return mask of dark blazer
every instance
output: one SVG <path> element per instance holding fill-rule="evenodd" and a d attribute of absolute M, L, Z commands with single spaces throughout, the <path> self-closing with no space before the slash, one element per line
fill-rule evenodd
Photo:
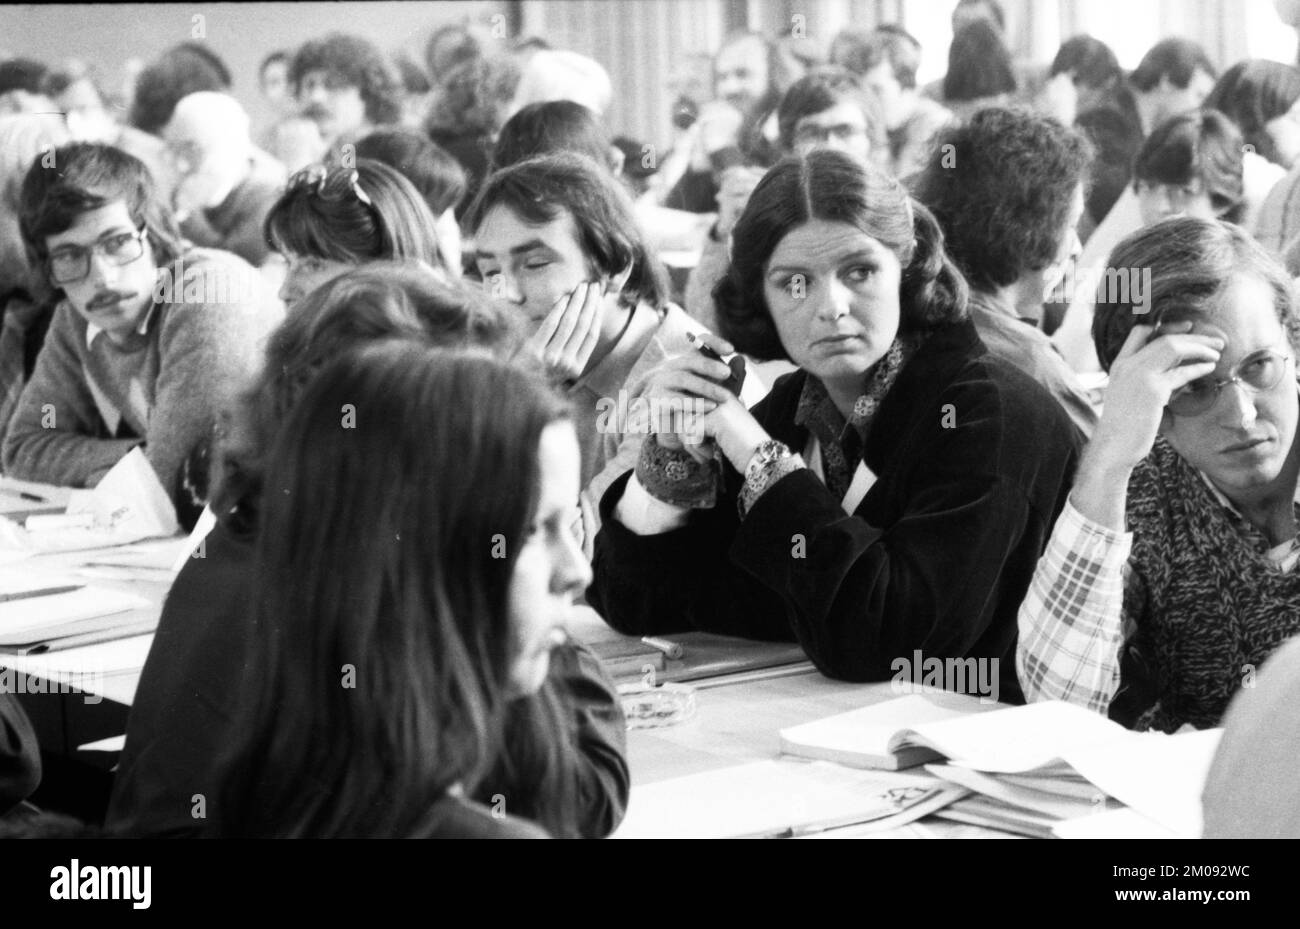
<path fill-rule="evenodd" d="M 824 675 L 852 681 L 892 680 L 902 667 L 896 660 L 967 658 L 997 659 L 984 673 L 997 674 L 1002 701 L 1023 701 L 1014 668 L 1017 611 L 1068 492 L 1080 445 L 1079 433 L 1049 393 L 1023 373 L 987 354 L 969 320 L 934 331 L 906 366 L 878 410 L 865 446 L 865 462 L 877 478 L 851 518 L 811 470 L 794 471 L 766 490 L 742 523 L 734 503 L 741 476 L 725 466 L 724 487 L 715 509 L 694 511 L 683 529 L 639 537 L 613 518 L 628 476 L 612 485 L 601 502 L 602 529 L 595 541 L 594 578 L 587 600 L 616 629 L 634 635 L 695 629 L 761 639 L 797 640 Z M 780 379 L 752 412 L 771 436 L 802 452 L 809 434 L 793 420 L 807 374 L 799 370 Z"/>
<path fill-rule="evenodd" d="M 203 557 L 189 560 L 170 590 L 128 719 L 126 745 L 117 770 L 106 826 L 127 835 L 185 837 L 198 835 L 207 823 L 192 816 L 194 794 L 204 794 L 209 810 L 218 786 L 213 779 L 214 763 L 230 741 L 227 729 L 235 709 L 253 633 L 251 614 L 254 546 L 251 539 L 234 534 L 221 524 L 207 537 Z M 568 777 L 579 802 L 577 831 L 585 836 L 604 837 L 618 825 L 626 808 L 631 782 L 626 760 L 626 723 L 614 686 L 593 654 L 577 643 L 555 650 L 545 685 L 570 715 L 575 751 L 565 756 Z M 537 819 L 542 813 L 526 760 L 511 766 L 514 755 L 527 755 L 531 707 L 528 698 L 513 703 L 505 723 L 508 743 L 497 760 L 472 797 L 487 803 L 498 793 L 510 798 L 510 814 Z"/>
<path fill-rule="evenodd" d="M 36 736 L 24 711 L 13 694 L 0 691 L 0 817 L 28 797 L 40 783 L 42 768 Z"/>

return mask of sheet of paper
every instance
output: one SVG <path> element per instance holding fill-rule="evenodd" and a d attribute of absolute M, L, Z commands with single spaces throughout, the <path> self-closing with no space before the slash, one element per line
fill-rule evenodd
<path fill-rule="evenodd" d="M 947 756 L 952 763 L 977 770 L 998 773 L 1019 773 L 1047 767 L 1062 761 L 1065 752 L 1125 737 L 1129 731 L 1101 715 L 1064 702 L 1048 701 L 912 727 L 924 740 Z"/>
<path fill-rule="evenodd" d="M 142 537 L 170 536 L 178 532 L 179 526 L 171 500 L 141 449 L 137 446 L 121 459 L 101 480 L 92 491 L 75 491 L 69 498 L 68 514 L 87 512 L 94 514 L 96 524 L 143 533 Z"/>
<path fill-rule="evenodd" d="M 0 666 L 6 667 L 55 680 L 87 679 L 94 680 L 137 672 L 143 668 L 154 638 L 151 633 L 87 646 L 37 655 L 20 656 L 0 654 Z"/>
<path fill-rule="evenodd" d="M 825 747 L 844 752 L 879 756 L 889 754 L 888 743 L 891 736 L 900 729 L 926 723 L 958 718 L 983 710 L 995 709 L 996 705 L 983 705 L 975 698 L 970 698 L 969 705 L 963 708 L 938 705 L 922 695 L 912 694 L 781 730 L 782 739 L 795 744 Z"/>
<path fill-rule="evenodd" d="M 766 835 L 797 826 L 835 821 L 854 816 L 885 816 L 898 811 L 898 805 L 885 794 L 898 788 L 923 790 L 941 783 L 931 777 L 891 772 L 857 770 L 821 762 L 765 761 L 735 766 L 632 788 L 628 812 L 614 837 L 629 838 L 712 838 Z"/>
<path fill-rule="evenodd" d="M 1186 838 L 1200 838 L 1202 831 L 1201 794 L 1222 730 L 1212 729 L 1171 735 L 1156 733 L 1127 733 L 1128 739 L 1071 750 L 1065 759 L 1081 774 L 1104 791 L 1171 832 Z"/>
<path fill-rule="evenodd" d="M 79 621 L 110 616 L 148 607 L 150 601 L 137 595 L 102 587 L 87 586 L 71 592 L 32 597 L 5 602 L 0 610 L 0 637 L 8 638 L 20 634 L 36 639 L 47 633 L 57 633 L 59 628 Z"/>
<path fill-rule="evenodd" d="M 1065 839 L 1122 839 L 1177 838 L 1178 835 L 1130 808 L 1123 808 L 1063 821 L 1052 826 L 1051 831 L 1055 837 Z"/>

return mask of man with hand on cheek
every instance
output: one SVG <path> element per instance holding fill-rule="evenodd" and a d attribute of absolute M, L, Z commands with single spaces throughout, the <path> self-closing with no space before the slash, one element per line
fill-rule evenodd
<path fill-rule="evenodd" d="M 615 479 L 634 468 L 648 423 L 635 401 L 642 394 L 647 374 L 662 361 L 693 347 L 690 337 L 707 331 L 668 300 L 664 270 L 649 249 L 635 220 L 629 200 L 606 170 L 580 155 L 562 153 L 526 160 L 489 176 L 465 221 L 476 242 L 478 268 L 491 295 L 520 309 L 533 329 L 530 345 L 556 383 L 563 384 L 576 405 L 576 421 L 582 452 L 582 504 L 587 552 L 598 527 L 596 507 L 602 493 Z M 747 377 L 741 395 L 747 405 L 757 401 L 764 390 L 754 377 Z"/>

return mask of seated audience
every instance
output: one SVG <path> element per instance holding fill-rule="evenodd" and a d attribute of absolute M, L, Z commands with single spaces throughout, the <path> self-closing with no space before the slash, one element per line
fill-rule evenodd
<path fill-rule="evenodd" d="M 521 818 L 522 795 L 499 788 L 491 808 L 470 798 L 509 736 L 505 719 L 511 700 L 538 695 L 590 570 L 572 533 L 572 505 L 578 491 L 578 445 L 566 405 L 538 375 L 480 353 L 456 354 L 409 344 L 386 344 L 333 361 L 309 383 L 267 454 L 263 516 L 254 550 L 253 635 L 227 757 L 212 772 L 217 794 L 208 808 L 211 835 L 249 837 L 545 837 L 543 829 Z M 577 756 L 558 706 L 547 747 L 555 764 Z M 358 414 L 353 428 L 339 429 L 339 409 L 351 403 Z M 565 802 L 558 794 L 536 798 L 539 811 Z M 506 557 L 494 557 L 490 539 L 501 539 Z"/>
<path fill-rule="evenodd" d="M 1172 118 L 1156 129 L 1146 140 L 1135 161 L 1133 186 L 1144 226 L 1149 226 L 1171 216 L 1180 215 L 1240 223 L 1246 208 L 1243 172 L 1243 143 L 1241 134 L 1230 120 L 1216 110 L 1204 109 L 1191 111 Z"/>
<path fill-rule="evenodd" d="M 1300 458 L 1295 441 L 1299 405 L 1294 359 L 1300 326 L 1290 282 L 1280 266 L 1239 227 L 1213 220 L 1177 216 L 1143 230 L 1121 243 L 1107 262 L 1115 276 L 1099 285 L 1093 329 L 1097 353 L 1110 375 L 1102 418 L 1082 459 L 1073 490 L 1020 610 L 1017 667 L 1028 699 L 1063 699 L 1108 715 L 1130 727 L 1171 732 L 1188 723 L 1198 728 L 1217 726 L 1242 681 L 1242 667 L 1262 663 L 1282 641 L 1300 631 L 1300 580 L 1295 501 Z"/>
<path fill-rule="evenodd" d="M 170 120 L 176 104 L 185 97 L 200 91 L 229 92 L 232 85 L 230 72 L 221 58 L 198 42 L 187 42 L 170 48 L 140 73 L 136 80 L 130 115 L 130 123 L 136 128 L 156 136 L 160 134 Z"/>
<path fill-rule="evenodd" d="M 1011 54 L 997 28 L 980 19 L 955 34 L 949 49 L 948 68 L 942 83 L 943 104 L 958 121 L 966 122 L 979 110 L 989 107 L 1004 107 L 1012 102 L 1019 89 Z"/>
<path fill-rule="evenodd" d="M 165 154 L 165 145 L 158 137 L 131 126 L 121 124 L 109 113 L 104 92 L 89 72 L 66 71 L 50 74 L 45 83 L 46 91 L 55 103 L 55 108 L 63 113 L 71 139 L 75 141 L 92 142 L 112 145 L 140 159 L 149 169 L 160 191 L 169 190 L 173 182 Z"/>
<path fill-rule="evenodd" d="M 931 210 L 945 234 L 945 248 L 970 285 L 969 312 L 976 329 L 992 355 L 1023 370 L 1052 394 L 1086 438 L 1096 425 L 1098 414 L 1091 397 L 1039 327 L 1044 301 L 1065 276 L 1080 248 L 1076 228 L 1084 210 L 1084 181 L 1090 153 L 1084 137 L 1054 120 L 1025 110 L 990 108 L 977 113 L 965 126 L 945 130 L 927 168 L 914 178 L 913 194 Z"/>
<path fill-rule="evenodd" d="M 290 310 L 315 288 L 358 265 L 377 260 L 421 260 L 448 277 L 454 277 L 439 248 L 435 219 L 411 182 L 388 165 L 360 157 L 354 168 L 315 166 L 295 174 L 265 220 L 266 243 L 287 261 L 287 270 L 279 294 Z"/>
<path fill-rule="evenodd" d="M 38 61 L 20 58 L 0 61 L 0 116 L 53 111 L 52 103 L 46 94 L 44 85 L 48 74 L 47 66 Z"/>
<path fill-rule="evenodd" d="M 163 134 L 177 181 L 172 203 L 182 234 L 197 246 L 232 252 L 256 267 L 261 265 L 270 253 L 263 234 L 264 219 L 284 188 L 284 168 L 252 144 L 248 115 L 233 97 L 216 92 L 198 92 L 179 101 Z"/>
<path fill-rule="evenodd" d="M 1105 43 L 1088 34 L 1080 34 L 1065 40 L 1059 48 L 1048 69 L 1048 76 L 1040 103 L 1046 112 L 1065 125 L 1073 125 L 1079 115 L 1100 107 L 1110 106 L 1117 99 L 1117 95 L 1124 82 L 1124 74 L 1112 49 Z M 1128 104 L 1132 104 L 1131 94 L 1125 94 Z"/>
<path fill-rule="evenodd" d="M 915 38 L 899 27 L 887 26 L 867 32 L 855 29 L 843 30 L 832 43 L 831 63 L 843 66 L 859 76 L 864 85 L 876 94 L 883 112 L 890 148 L 890 169 L 897 178 L 904 179 L 925 166 L 935 134 L 954 117 L 940 104 L 921 95 L 917 87 L 916 75 L 920 62 L 921 46 Z"/>
<path fill-rule="evenodd" d="M 326 146 L 331 148 L 340 143 L 354 142 L 376 127 L 399 124 L 401 116 L 400 88 L 396 77 L 378 49 L 365 38 L 342 33 L 332 33 L 322 38 L 307 42 L 296 51 L 289 73 L 289 80 L 302 115 L 315 122 Z"/>
<path fill-rule="evenodd" d="M 605 493 L 588 600 L 616 630 L 637 635 L 695 629 L 762 639 L 797 640 L 824 675 L 855 681 L 890 680 L 899 656 L 984 659 L 996 673 L 1002 701 L 1020 700 L 1014 674 L 1015 612 L 1067 491 L 1077 453 L 1076 429 L 1050 395 L 1022 373 L 988 355 L 966 313 L 966 283 L 946 255 L 939 226 L 895 180 L 838 152 L 818 151 L 779 163 L 760 183 L 733 234 L 732 267 L 716 292 L 723 334 L 733 343 L 705 339 L 720 354 L 735 349 L 760 358 L 787 357 L 797 365 L 750 414 L 720 382 L 728 369 L 696 351 L 676 355 L 651 374 L 647 395 L 660 404 L 675 402 L 695 412 L 694 424 L 646 437 L 634 472 L 621 476 Z"/>
<path fill-rule="evenodd" d="M 553 381 L 562 385 L 575 405 L 574 421 L 582 452 L 582 500 L 586 545 L 591 545 L 597 527 L 595 507 L 606 487 L 636 463 L 643 433 L 626 428 L 618 410 L 641 394 L 646 376 L 661 360 L 693 347 L 691 339 L 706 330 L 668 300 L 663 268 L 647 247 L 628 198 L 610 174 L 580 155 L 558 153 L 518 163 L 490 176 L 466 219 L 476 243 L 478 269 L 492 297 L 506 301 L 527 319 L 532 335 L 528 349 L 543 360 Z M 745 395 L 753 403 L 763 390 L 754 377 L 746 377 Z"/>
<path fill-rule="evenodd" d="M 61 122 L 34 113 L 0 117 L 0 444 L 23 388 L 31 376 L 53 315 L 56 302 L 40 268 L 33 266 L 23 241 L 18 219 L 22 183 L 33 162 L 70 140 Z"/>
<path fill-rule="evenodd" d="M 169 209 L 155 194 L 147 168 L 136 158 L 110 146 L 74 142 L 33 163 L 22 187 L 20 221 L 23 238 L 59 301 L 34 371 L 20 397 L 1 450 L 5 473 L 22 479 L 91 488 L 133 448 L 141 447 L 161 486 L 174 502 L 181 499 L 182 464 L 210 436 L 217 413 L 256 367 L 262 339 L 281 315 L 254 269 L 230 253 L 185 248 Z"/>
<path fill-rule="evenodd" d="M 1233 65 L 1223 73 L 1203 103 L 1204 108 L 1218 110 L 1235 122 L 1251 151 L 1285 171 L 1291 168 L 1300 154 L 1300 70 L 1290 65 L 1263 59 L 1250 59 Z"/>
<path fill-rule="evenodd" d="M 469 292 L 443 285 L 428 271 L 413 264 L 376 263 L 341 276 L 316 290 L 272 338 L 262 373 L 248 391 L 221 444 L 222 481 L 212 503 L 219 522 L 205 540 L 202 555 L 187 562 L 169 594 L 128 720 L 126 745 L 115 779 L 107 825 L 125 834 L 178 836 L 198 833 L 204 824 L 193 816 L 193 795 L 215 796 L 214 763 L 228 737 L 239 694 L 239 676 L 256 641 L 251 585 L 267 449 L 317 369 L 353 349 L 387 339 L 448 347 L 479 346 L 505 357 L 518 345 L 517 324 Z M 539 821 L 556 835 L 604 836 L 617 825 L 627 801 L 628 784 L 621 707 L 598 663 L 586 649 L 570 642 L 556 650 L 541 693 L 511 702 L 506 709 L 504 742 L 493 747 L 490 772 L 471 796 L 486 804 L 498 793 L 507 797 L 507 811 Z"/>
<path fill-rule="evenodd" d="M 767 133 L 780 93 L 777 81 L 778 64 L 774 46 L 758 33 L 742 32 L 728 37 L 713 60 L 714 99 L 704 104 L 680 144 L 690 148 L 689 165 L 667 196 L 664 206 L 696 213 L 713 213 L 723 173 L 727 168 L 743 165 L 767 168 L 777 157 L 774 141 Z"/>
<path fill-rule="evenodd" d="M 502 126 L 493 149 L 491 163 L 492 170 L 499 170 L 535 156 L 565 151 L 586 156 L 598 165 L 609 167 L 616 174 L 620 165 L 614 164 L 617 156 L 606 132 L 591 109 L 578 103 L 566 100 L 530 104 L 520 109 Z"/>
<path fill-rule="evenodd" d="M 1095 228 L 1106 216 L 1129 182 L 1132 160 L 1142 140 L 1142 130 L 1134 98 L 1114 53 L 1107 44 L 1089 35 L 1077 35 L 1062 43 L 1048 70 L 1048 78 L 1035 103 L 1041 110 L 1083 133 L 1092 144 L 1093 153 L 1085 199 L 1085 216 L 1079 231 L 1081 241 L 1086 243 Z"/>
<path fill-rule="evenodd" d="M 798 81 L 783 95 L 777 111 L 781 152 L 803 155 L 820 148 L 839 150 L 864 163 L 870 161 L 881 168 L 889 168 L 890 153 L 882 111 L 873 93 L 863 88 L 851 71 L 835 66 L 816 69 Z M 724 175 L 718 198 L 718 215 L 703 244 L 699 261 L 689 277 L 685 295 L 686 311 L 712 331 L 716 331 L 716 313 L 712 296 L 713 288 L 725 276 L 730 260 L 731 231 L 764 173 L 752 168 L 730 168 Z"/>
<path fill-rule="evenodd" d="M 439 253 L 443 256 L 446 269 L 454 276 L 462 274 L 462 239 L 454 209 L 464 196 L 467 186 L 465 173 L 454 158 L 420 132 L 404 128 L 384 128 L 371 133 L 360 140 L 355 147 L 356 156 L 380 162 L 396 170 L 412 183 L 435 218 L 435 229 Z"/>
<path fill-rule="evenodd" d="M 1224 719 L 1224 731 L 1203 788 L 1203 838 L 1300 838 L 1300 781 L 1295 776 L 1295 760 L 1300 741 L 1300 713 L 1295 712 L 1300 698 L 1300 640 L 1292 639 L 1282 646 L 1258 669 L 1247 667 L 1252 677 L 1259 672 L 1251 687 L 1243 687 L 1230 704 Z"/>
<path fill-rule="evenodd" d="M 428 117 L 426 131 L 431 139 L 455 158 L 465 171 L 468 181 L 466 194 L 456 209 L 457 218 L 461 218 L 478 191 L 489 169 L 492 150 L 499 132 L 509 116 L 520 75 L 517 63 L 508 55 L 474 56 L 454 68 L 443 80 Z"/>
<path fill-rule="evenodd" d="M 1134 161 L 1133 182 L 1120 201 L 1124 219 L 1112 214 L 1100 234 L 1108 237 L 1129 226 L 1131 232 L 1171 215 L 1217 218 L 1247 226 L 1251 202 L 1249 189 L 1250 163 L 1263 161 L 1248 151 L 1237 128 L 1229 119 L 1214 110 L 1192 110 L 1168 119 L 1146 139 Z M 1073 359 L 1076 369 L 1087 371 L 1100 370 L 1090 334 L 1095 287 L 1075 288 L 1060 330 L 1052 337 L 1064 355 Z M 1090 266 L 1095 274 L 1103 270 Z"/>
<path fill-rule="evenodd" d="M 612 87 L 609 76 L 604 67 L 589 57 L 567 50 L 541 49 L 530 55 L 523 64 L 511 109 L 514 113 L 532 104 L 559 101 L 570 101 L 584 106 L 600 117 L 610 106 L 612 95 Z"/>

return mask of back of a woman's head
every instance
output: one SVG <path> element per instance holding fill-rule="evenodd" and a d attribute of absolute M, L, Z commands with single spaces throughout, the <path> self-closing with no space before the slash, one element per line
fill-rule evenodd
<path fill-rule="evenodd" d="M 342 354 L 382 340 L 403 340 L 431 347 L 480 348 L 502 358 L 514 357 L 523 337 L 516 317 L 465 284 L 442 282 L 430 268 L 413 263 L 378 262 L 339 276 L 312 292 L 272 334 L 268 342 L 264 365 L 237 404 L 221 449 L 222 468 L 211 506 L 233 532 L 250 534 L 259 523 L 264 457 L 281 423 L 294 408 L 305 386 L 326 363 Z"/>
<path fill-rule="evenodd" d="M 1123 80 L 1123 71 L 1113 50 L 1105 43 L 1090 35 L 1083 34 L 1073 36 L 1062 43 L 1048 70 L 1049 78 L 1061 73 L 1068 73 L 1076 85 L 1095 90 L 1108 88 Z"/>
<path fill-rule="evenodd" d="M 1177 115 L 1164 122 L 1147 137 L 1134 162 L 1134 181 L 1182 186 L 1200 182 L 1219 216 L 1227 222 L 1239 222 L 1245 210 L 1242 136 L 1231 120 L 1218 111 L 1203 109 Z"/>
<path fill-rule="evenodd" d="M 242 733 L 226 775 L 219 830 L 226 834 L 322 836 L 411 836 L 436 800 L 455 784 L 472 786 L 488 760 L 506 691 L 512 644 L 508 592 L 517 556 L 535 512 L 539 493 L 538 445 L 545 426 L 569 416 L 564 402 L 550 391 L 540 373 L 476 352 L 451 352 L 406 342 L 385 342 L 336 359 L 311 381 L 274 442 L 268 458 L 266 522 L 257 539 L 253 605 L 257 638 L 233 732 Z"/>
<path fill-rule="evenodd" d="M 1253 274 L 1270 286 L 1274 296 L 1272 307 L 1259 307 L 1261 312 L 1272 312 L 1282 324 L 1292 345 L 1300 347 L 1300 323 L 1290 280 L 1281 264 L 1240 227 L 1223 221 L 1177 216 L 1145 228 L 1124 239 L 1112 252 L 1099 279 L 1092 333 L 1097 354 L 1103 368 L 1108 371 L 1134 326 L 1213 317 L 1221 295 L 1239 273 Z"/>
<path fill-rule="evenodd" d="M 323 169 L 317 165 L 296 174 L 268 214 L 263 227 L 268 245 L 281 254 L 311 257 L 354 264 L 376 260 L 413 260 L 443 266 L 435 231 L 435 217 L 412 183 L 396 170 L 380 162 L 359 157 L 354 168 L 343 165 Z"/>
<path fill-rule="evenodd" d="M 949 49 L 948 68 L 943 81 L 943 93 L 946 100 L 960 102 L 1013 93 L 1017 90 L 1017 82 L 1010 52 L 998 30 L 987 21 L 979 20 L 968 25 L 955 35 Z"/>
<path fill-rule="evenodd" d="M 466 195 L 467 181 L 464 170 L 452 156 L 426 136 L 413 130 L 399 127 L 386 127 L 370 133 L 355 144 L 356 157 L 382 163 L 396 170 L 412 183 L 436 218 L 453 207 Z"/>
<path fill-rule="evenodd" d="M 1238 125 L 1246 143 L 1259 155 L 1272 161 L 1277 161 L 1274 144 L 1267 130 L 1267 123 L 1286 114 L 1300 97 L 1300 71 L 1293 66 L 1265 59 L 1248 59 L 1232 66 L 1220 76 L 1202 105 L 1204 109 L 1218 110 Z"/>
<path fill-rule="evenodd" d="M 777 246 L 789 233 L 813 220 L 846 224 L 874 238 L 896 255 L 903 270 L 900 288 L 901 331 L 927 330 L 966 317 L 967 284 L 945 251 L 942 232 L 927 208 L 912 200 L 903 186 L 886 172 L 871 165 L 864 166 L 841 152 L 819 149 L 802 158 L 788 157 L 769 170 L 755 189 L 732 234 L 731 261 L 727 272 L 713 290 L 721 332 L 740 351 L 764 360 L 788 357 L 773 324 L 763 289 L 766 267 Z"/>
<path fill-rule="evenodd" d="M 584 155 L 599 165 L 610 165 L 610 140 L 594 112 L 581 104 L 567 100 L 561 100 L 529 104 L 520 109 L 502 127 L 493 151 L 492 164 L 494 170 L 504 168 L 533 157 L 563 151 Z"/>

